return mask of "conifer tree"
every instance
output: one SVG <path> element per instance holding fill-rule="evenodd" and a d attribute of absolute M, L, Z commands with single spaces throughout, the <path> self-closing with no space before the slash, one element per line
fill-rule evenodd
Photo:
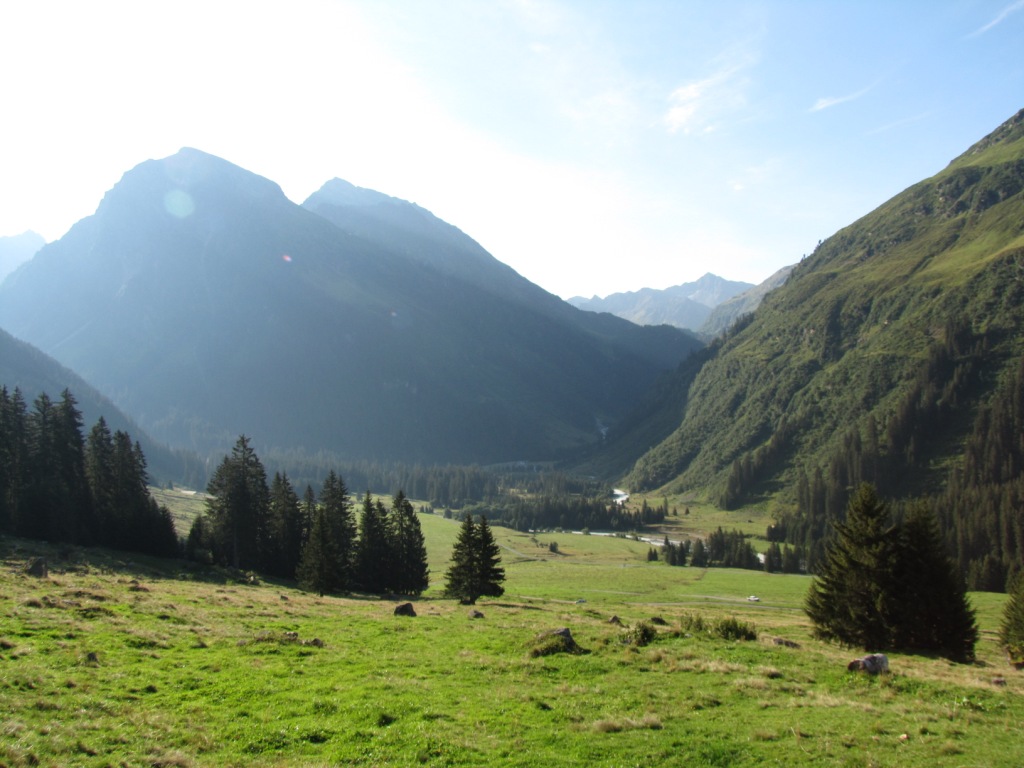
<path fill-rule="evenodd" d="M 389 545 L 387 511 L 381 500 L 374 500 L 368 490 L 364 496 L 359 526 L 359 536 L 356 547 L 355 566 L 355 583 L 361 589 L 367 592 L 380 594 L 389 590 L 393 581 L 390 564 L 392 554 Z"/>
<path fill-rule="evenodd" d="M 207 492 L 212 496 L 207 501 L 207 512 L 215 545 L 215 553 L 225 558 L 228 564 L 236 568 L 253 568 L 259 566 L 259 548 L 265 533 L 269 504 L 269 491 L 267 487 L 265 470 L 246 436 L 242 435 L 237 441 L 230 457 L 225 456 L 208 483 Z"/>
<path fill-rule="evenodd" d="M 502 585 L 505 579 L 504 569 L 500 567 L 500 550 L 488 525 L 485 517 L 481 517 L 479 525 L 473 523 L 472 515 L 467 515 L 464 519 L 451 555 L 451 563 L 446 574 L 446 594 L 466 604 L 474 604 L 480 596 L 501 596 L 504 592 Z"/>
<path fill-rule="evenodd" d="M 824 559 L 819 565 L 806 599 L 806 611 L 815 625 L 815 636 L 872 651 L 884 650 L 888 644 L 889 631 L 884 618 L 891 612 L 892 560 L 894 552 L 894 537 L 885 505 L 878 499 L 872 486 L 863 484 L 849 501 L 845 522 L 835 522 L 835 535 L 826 550 Z"/>
<path fill-rule="evenodd" d="M 698 538 L 693 545 L 690 564 L 694 567 L 705 568 L 708 566 L 708 556 L 706 546 L 703 540 Z"/>
<path fill-rule="evenodd" d="M 268 514 L 267 535 L 264 539 L 263 548 L 264 569 L 274 576 L 290 578 L 295 574 L 301 554 L 303 542 L 302 514 L 297 496 L 286 473 L 276 472 L 270 486 Z"/>
<path fill-rule="evenodd" d="M 19 509 L 24 496 L 29 454 L 27 406 L 20 390 L 16 387 L 9 396 L 5 386 L 0 391 L 0 532 L 14 532 L 19 524 Z"/>
<path fill-rule="evenodd" d="M 338 586 L 339 592 L 352 588 L 354 577 L 356 542 L 356 523 L 348 490 L 343 479 L 331 470 L 325 479 L 320 497 L 320 502 L 324 509 L 327 523 L 330 527 L 337 554 L 341 582 Z"/>
<path fill-rule="evenodd" d="M 393 500 L 389 518 L 392 538 L 391 547 L 394 557 L 392 572 L 393 576 L 392 587 L 398 593 L 409 595 L 419 595 L 429 586 L 429 574 L 425 542 L 418 517 L 411 503 L 401 489 Z"/>
<path fill-rule="evenodd" d="M 1009 599 L 1004 607 L 1002 620 L 999 633 L 999 640 L 1006 652 L 1010 662 L 1019 668 L 1024 667 L 1024 577 L 1018 577 L 1011 586 Z"/>
<path fill-rule="evenodd" d="M 935 652 L 956 662 L 973 661 L 977 630 L 974 615 L 967 602 L 964 585 L 945 552 L 929 510 L 920 507 L 912 510 L 902 525 L 891 525 L 886 507 L 878 498 L 873 487 L 862 483 L 849 502 L 845 522 L 835 523 L 835 535 L 828 543 L 804 604 L 818 637 L 867 650 L 903 650 L 911 652 Z"/>
<path fill-rule="evenodd" d="M 318 506 L 314 513 L 308 538 L 303 548 L 296 574 L 300 587 L 306 590 L 316 592 L 319 596 L 340 591 L 344 586 L 340 559 L 326 511 L 323 506 Z"/>
<path fill-rule="evenodd" d="M 956 662 L 967 663 L 975 659 L 974 647 L 979 637 L 974 613 L 968 601 L 965 583 L 946 551 L 930 509 L 919 502 L 911 508 L 904 523 L 898 527 L 896 556 L 893 563 L 893 588 L 892 613 L 886 617 L 890 630 L 891 647 L 906 651 L 934 652 Z"/>

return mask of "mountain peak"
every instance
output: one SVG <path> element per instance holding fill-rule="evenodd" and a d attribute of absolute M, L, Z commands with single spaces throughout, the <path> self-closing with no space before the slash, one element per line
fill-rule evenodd
<path fill-rule="evenodd" d="M 317 203 L 347 207 L 376 205 L 387 202 L 404 202 L 399 199 L 371 189 L 356 186 L 345 180 L 335 177 L 327 182 L 305 202 L 308 203 L 315 198 Z"/>

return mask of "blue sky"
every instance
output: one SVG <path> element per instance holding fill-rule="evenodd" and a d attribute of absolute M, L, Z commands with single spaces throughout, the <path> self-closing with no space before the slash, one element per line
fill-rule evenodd
<path fill-rule="evenodd" d="M 904 188 L 939 171 L 953 158 L 1024 106 L 1024 0 L 713 2 L 678 0 L 294 0 L 282 2 L 214 0 L 53 2 L 39 0 L 0 7 L 0 102 L 5 116 L 0 153 L 0 236 L 33 229 L 52 241 L 96 208 L 103 194 L 133 165 L 193 145 L 276 181 L 298 203 L 333 176 L 416 202 L 461 229 L 533 282 L 563 297 L 676 285 L 708 272 L 757 283 Z"/>

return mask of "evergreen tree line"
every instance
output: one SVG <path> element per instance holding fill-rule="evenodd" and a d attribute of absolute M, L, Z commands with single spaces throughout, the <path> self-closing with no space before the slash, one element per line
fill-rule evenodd
<path fill-rule="evenodd" d="M 901 518 L 919 500 L 933 509 L 949 552 L 972 590 L 1004 591 L 1013 578 L 1024 569 L 1024 361 L 998 384 L 989 398 L 977 410 L 961 456 L 948 473 L 942 493 L 922 494 L 914 484 L 933 456 L 929 450 L 952 421 L 963 416 L 972 392 L 976 391 L 980 380 L 977 361 L 986 353 L 986 338 L 972 336 L 962 325 L 950 323 L 943 342 L 934 344 L 915 381 L 882 426 L 873 413 L 846 431 L 825 463 L 797 473 L 795 487 L 796 513 L 784 516 L 768 532 L 768 537 L 805 548 L 810 567 L 820 562 L 831 525 L 843 520 L 852 489 L 867 481 L 885 495 L 904 498 L 893 510 Z"/>
<path fill-rule="evenodd" d="M 210 494 L 205 511 L 195 519 L 184 546 L 187 557 L 287 579 L 297 578 L 301 586 L 321 594 L 354 591 L 419 595 L 429 584 L 425 541 L 416 512 L 402 490 L 395 495 L 389 507 L 366 491 L 358 518 L 345 481 L 333 471 L 327 473 L 319 498 L 308 484 L 300 501 L 286 473 L 277 472 L 269 485 L 263 464 L 243 434 L 214 472 L 206 490 Z"/>
<path fill-rule="evenodd" d="M 460 514 L 485 515 L 499 525 L 523 532 L 530 531 L 559 529 L 566 530 L 602 530 L 626 532 L 641 530 L 644 526 L 662 523 L 668 514 L 666 506 L 653 507 L 644 502 L 640 509 L 632 509 L 603 498 L 590 496 L 567 494 L 529 498 L 511 497 L 506 500 L 489 504 L 473 504 L 464 508 Z"/>
<path fill-rule="evenodd" d="M 177 556 L 180 547 L 169 510 L 158 505 L 149 493 L 145 457 L 139 444 L 123 431 L 110 432 L 102 416 L 84 437 L 82 417 L 73 394 L 65 389 L 56 403 L 45 392 L 37 396 L 30 410 L 19 388 L 9 393 L 6 387 L 0 387 L 0 533 L 64 543 L 108 547 L 166 557 Z"/>
<path fill-rule="evenodd" d="M 331 471 L 345 476 L 350 486 L 367 489 L 380 494 L 391 494 L 401 487 L 410 498 L 427 499 L 433 507 L 459 509 L 473 504 L 503 506 L 522 496 L 608 495 L 603 483 L 550 470 L 547 464 L 512 463 L 488 468 L 474 465 L 429 466 L 386 461 L 346 461 L 324 450 L 311 456 L 296 450 L 267 452 L 267 464 L 287 471 L 296 486 L 320 486 Z"/>

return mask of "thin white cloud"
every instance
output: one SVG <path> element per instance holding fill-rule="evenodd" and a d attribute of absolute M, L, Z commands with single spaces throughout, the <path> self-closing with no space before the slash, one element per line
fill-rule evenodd
<path fill-rule="evenodd" d="M 740 74 L 744 66 L 740 65 L 723 69 L 705 78 L 687 83 L 676 88 L 669 96 L 669 107 L 662 120 L 670 133 L 712 132 L 715 128 L 713 121 L 724 113 L 739 108 L 746 103 L 745 91 L 748 80 Z"/>
<path fill-rule="evenodd" d="M 967 37 L 976 37 L 984 34 L 1004 21 L 1008 17 L 1017 11 L 1024 10 L 1024 0 L 1017 0 L 1002 9 L 992 21 L 972 33 Z"/>
<path fill-rule="evenodd" d="M 820 111 L 845 103 L 856 100 L 867 94 L 874 86 L 874 83 L 856 92 L 847 95 L 836 97 L 823 97 L 818 99 L 809 111 L 814 112 Z"/>

